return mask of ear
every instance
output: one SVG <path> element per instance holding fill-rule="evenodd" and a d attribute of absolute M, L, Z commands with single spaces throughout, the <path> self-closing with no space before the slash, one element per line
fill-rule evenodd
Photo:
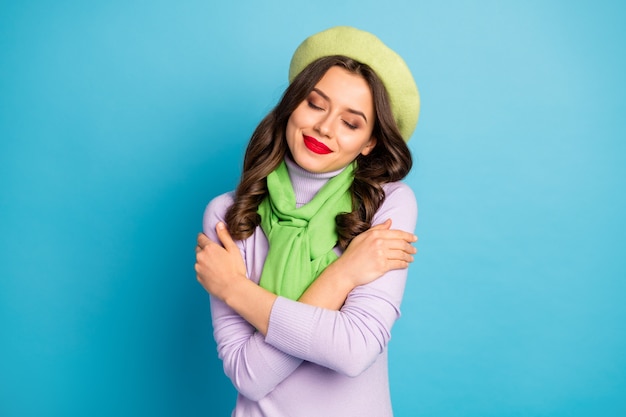
<path fill-rule="evenodd" d="M 372 136 L 361 151 L 361 155 L 366 156 L 374 149 L 377 143 L 377 139 L 373 136 Z"/>

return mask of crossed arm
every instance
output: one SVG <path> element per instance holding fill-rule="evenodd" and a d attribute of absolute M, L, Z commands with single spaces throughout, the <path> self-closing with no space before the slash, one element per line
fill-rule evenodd
<path fill-rule="evenodd" d="M 417 210 L 412 192 L 407 199 L 405 188 L 387 198 L 388 210 L 381 209 L 377 215 L 393 218 L 399 229 L 392 230 L 390 221 L 381 223 L 356 238 L 342 255 L 309 288 L 297 302 L 278 297 L 246 278 L 246 271 L 239 247 L 229 236 L 225 228 L 204 229 L 211 239 L 201 233 L 198 238 L 196 271 L 198 280 L 211 295 L 214 331 L 220 357 L 224 363 L 224 369 L 240 393 L 254 400 L 262 398 L 306 360 L 351 376 L 357 375 L 374 361 L 387 342 L 391 326 L 399 314 L 398 310 L 406 277 L 406 269 L 415 251 L 412 245 L 416 238 L 412 233 L 416 220 Z M 399 204 L 394 204 L 394 197 L 404 194 Z"/>
<path fill-rule="evenodd" d="M 373 227 L 355 238 L 343 254 L 322 273 L 297 301 L 321 308 L 339 310 L 348 295 L 355 287 L 367 284 L 391 270 L 407 268 L 417 250 L 410 244 L 418 239 L 414 234 L 403 231 L 390 229 L 392 220 L 387 220 L 383 223 Z M 222 245 L 212 241 L 201 232 L 198 236 L 196 271 L 198 280 L 208 292 L 224 302 L 264 335 L 267 334 L 271 309 L 278 296 L 262 288 L 247 278 L 245 266 L 238 247 L 231 237 L 224 224 L 220 221 L 216 228 L 216 233 Z"/>

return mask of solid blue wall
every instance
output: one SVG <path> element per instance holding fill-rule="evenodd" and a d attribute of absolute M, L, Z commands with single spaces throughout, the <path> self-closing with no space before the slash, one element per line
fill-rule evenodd
<path fill-rule="evenodd" d="M 626 333 L 625 191 L 626 165 L 625 7 L 619 2 L 320 1 L 299 5 L 290 1 L 250 2 L 152 1 L 128 0 L 103 2 L 45 1 L 2 2 L 0 12 L 0 416 L 226 416 L 234 405 L 234 390 L 222 373 L 211 332 L 208 297 L 194 279 L 194 246 L 204 206 L 212 197 L 236 186 L 247 137 L 285 89 L 289 56 L 304 37 L 333 25 L 346 24 L 370 30 L 403 55 L 414 73 L 423 99 L 420 123 L 410 144 L 416 165 L 407 181 L 415 190 L 420 205 L 418 257 L 411 269 L 400 322 L 396 325 L 390 349 L 392 395 L 397 416 L 626 416 Z"/>

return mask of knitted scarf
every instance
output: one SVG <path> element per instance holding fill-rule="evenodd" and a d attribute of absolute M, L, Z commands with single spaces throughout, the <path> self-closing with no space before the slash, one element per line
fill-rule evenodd
<path fill-rule="evenodd" d="M 354 164 L 351 164 L 339 174 L 328 181 L 319 191 L 311 201 L 297 209 L 294 191 L 284 160 L 267 178 L 268 195 L 259 206 L 258 213 L 261 217 L 261 227 L 269 241 L 269 250 L 260 279 L 259 285 L 273 293 L 296 301 L 309 286 L 330 263 L 338 258 L 333 249 L 338 240 L 335 218 L 338 214 L 352 211 L 352 201 L 350 189 L 353 180 Z"/>

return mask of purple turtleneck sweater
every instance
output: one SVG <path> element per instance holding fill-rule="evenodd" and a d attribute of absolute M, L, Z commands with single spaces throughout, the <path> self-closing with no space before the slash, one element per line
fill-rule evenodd
<path fill-rule="evenodd" d="M 401 315 L 399 309 L 407 275 L 407 269 L 390 271 L 372 283 L 355 288 L 349 295 L 340 311 L 321 309 L 279 296 L 272 308 L 267 335 L 263 335 L 220 300 L 211 296 L 211 308 L 214 332 L 219 357 L 223 362 L 225 372 L 238 391 L 237 402 L 232 417 L 280 417 L 337 416 L 386 417 L 393 416 L 388 381 L 387 347 L 393 322 Z M 387 218 L 392 218 L 392 227 L 413 233 L 417 218 L 417 207 L 413 191 L 403 183 L 397 182 L 384 185 L 386 198 L 374 217 L 373 225 L 383 223 Z M 328 180 L 340 172 L 316 174 L 304 170 L 287 158 L 286 162 L 296 197 L 298 207 L 308 203 Z M 237 242 L 246 265 L 248 278 L 258 283 L 268 251 L 268 243 L 262 229 L 258 227 L 249 238 Z M 214 241 L 218 241 L 215 231 L 216 224 L 224 219 L 226 211 L 233 202 L 233 193 L 228 193 L 217 197 L 209 203 L 204 213 L 203 232 Z"/>

